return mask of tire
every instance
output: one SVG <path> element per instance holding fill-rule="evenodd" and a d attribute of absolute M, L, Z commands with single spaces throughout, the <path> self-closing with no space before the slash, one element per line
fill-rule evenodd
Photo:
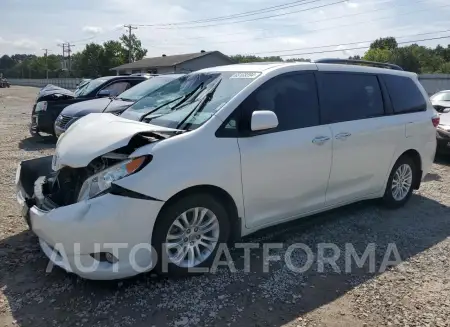
<path fill-rule="evenodd" d="M 397 161 L 393 167 L 388 180 L 385 191 L 382 201 L 385 206 L 392 209 L 399 208 L 405 205 L 409 200 L 412 194 L 413 190 L 413 185 L 416 185 L 417 172 L 417 168 L 413 160 L 408 156 L 401 156 Z M 404 191 L 403 196 L 398 195 L 397 198 L 393 189 L 394 179 L 397 180 L 398 176 L 395 175 L 401 166 L 405 167 L 406 164 L 406 169 L 410 169 L 411 175 L 410 185 L 408 191 Z"/>
<path fill-rule="evenodd" d="M 173 224 L 182 213 L 189 211 L 187 215 L 189 219 L 193 218 L 193 208 L 203 208 L 208 210 L 214 214 L 217 219 L 219 229 L 218 236 L 218 240 L 208 257 L 201 262 L 192 266 L 193 268 L 205 267 L 209 268 L 213 262 L 219 245 L 228 241 L 230 233 L 230 223 L 227 211 L 217 198 L 207 194 L 192 194 L 179 199 L 162 210 L 157 219 L 153 230 L 152 241 L 152 246 L 156 251 L 158 258 L 157 262 L 154 268 L 155 272 L 162 275 L 179 276 L 185 276 L 189 274 L 189 267 L 176 264 L 170 259 L 165 246 L 162 245 L 166 243 L 169 231 L 173 231 Z M 192 242 L 196 241 L 195 237 L 200 237 L 192 234 L 188 237 L 194 237 Z M 183 234 L 183 243 L 187 239 L 186 234 Z M 200 246 L 201 249 L 208 251 L 205 247 Z M 206 214 L 204 220 L 210 218 Z M 167 265 L 162 263 L 167 261 Z M 193 234 L 194 227 L 191 231 Z M 210 234 L 205 235 L 210 237 Z"/>

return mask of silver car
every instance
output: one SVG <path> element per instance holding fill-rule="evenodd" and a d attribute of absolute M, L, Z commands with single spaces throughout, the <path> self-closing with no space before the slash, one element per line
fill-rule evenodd
<path fill-rule="evenodd" d="M 450 111 L 450 90 L 443 90 L 436 93 L 430 97 L 431 102 L 433 106 L 439 113 L 448 112 Z"/>

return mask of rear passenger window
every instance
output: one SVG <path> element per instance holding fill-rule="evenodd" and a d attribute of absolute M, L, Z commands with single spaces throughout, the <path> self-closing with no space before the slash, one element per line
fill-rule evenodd
<path fill-rule="evenodd" d="M 300 74 L 289 74 L 276 77 L 266 82 L 250 95 L 243 103 L 245 121 L 249 123 L 252 112 L 259 110 L 269 110 L 275 112 L 278 118 L 279 124 L 276 131 L 289 130 L 314 126 L 319 125 L 319 109 L 318 98 L 314 74 L 310 73 L 304 73 Z M 249 125 L 243 128 L 249 128 Z"/>
<path fill-rule="evenodd" d="M 384 108 L 382 95 L 378 80 L 378 78 L 374 75 L 343 73 L 322 73 L 320 77 L 321 93 L 320 91 L 321 109 L 322 123 L 333 123 L 363 119 L 382 116 L 384 115 Z"/>
<path fill-rule="evenodd" d="M 423 111 L 427 109 L 427 104 L 421 92 L 415 83 L 411 78 L 402 76 L 390 75 L 383 75 L 382 77 L 385 82 L 386 86 L 388 90 L 393 107 L 394 113 L 406 113 L 410 112 Z"/>

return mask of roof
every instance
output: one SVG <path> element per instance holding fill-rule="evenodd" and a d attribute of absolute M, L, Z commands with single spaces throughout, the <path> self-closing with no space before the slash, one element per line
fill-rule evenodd
<path fill-rule="evenodd" d="M 233 61 L 219 51 L 210 51 L 208 52 L 201 52 L 185 54 L 166 56 L 147 58 L 131 63 L 126 64 L 112 68 L 111 70 L 136 69 L 159 67 L 170 67 L 175 66 L 182 63 L 208 55 L 213 54 L 218 54 L 229 59 L 231 64 Z"/>
<path fill-rule="evenodd" d="M 260 72 L 271 69 L 279 67 L 294 66 L 303 65 L 306 67 L 307 65 L 311 66 L 311 63 L 307 62 L 292 63 L 282 62 L 254 62 L 250 63 L 244 63 L 228 65 L 220 66 L 215 67 L 205 68 L 199 71 L 200 72 L 226 71 L 251 72 Z"/>

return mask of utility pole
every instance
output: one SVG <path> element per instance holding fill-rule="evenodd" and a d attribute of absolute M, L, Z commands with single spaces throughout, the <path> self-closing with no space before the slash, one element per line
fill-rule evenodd
<path fill-rule="evenodd" d="M 48 49 L 44 48 L 45 49 L 41 49 L 45 51 L 45 56 L 46 72 L 46 78 L 48 81 Z"/>
<path fill-rule="evenodd" d="M 67 46 L 68 62 L 68 66 L 69 74 L 70 76 L 71 68 L 71 47 L 75 46 L 75 45 L 68 43 L 67 42 Z"/>
<path fill-rule="evenodd" d="M 67 43 L 58 44 L 58 46 L 62 47 L 63 51 L 63 62 L 64 62 L 67 53 L 68 63 L 67 68 L 70 75 L 71 69 L 71 54 L 72 52 L 71 47 L 76 46 L 72 44 L 71 45 L 68 41 Z"/>
<path fill-rule="evenodd" d="M 133 29 L 137 29 L 137 27 L 135 27 L 130 24 L 128 25 L 124 25 L 124 27 L 128 29 L 129 43 L 129 63 L 133 62 L 132 61 L 132 39 L 131 41 L 132 31 Z"/>

